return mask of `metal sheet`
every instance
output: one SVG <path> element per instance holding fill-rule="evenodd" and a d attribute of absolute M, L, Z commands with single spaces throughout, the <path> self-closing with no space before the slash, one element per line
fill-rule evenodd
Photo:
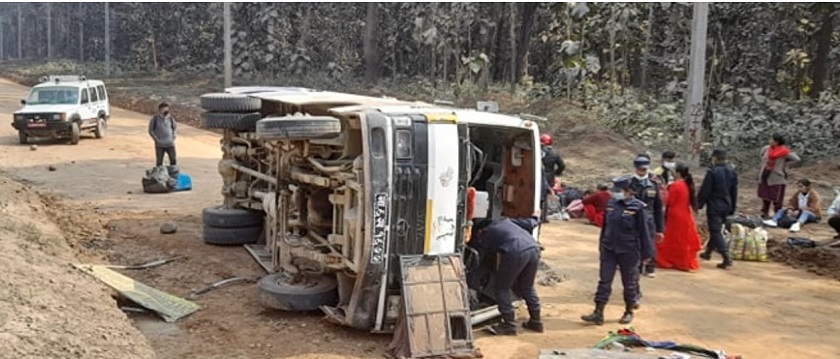
<path fill-rule="evenodd" d="M 425 256 L 413 255 L 400 257 L 402 275 L 403 295 L 406 325 L 408 329 L 408 342 L 412 358 L 418 358 L 467 353 L 474 353 L 470 320 L 469 297 L 467 291 L 465 273 L 458 255 Z"/>
<path fill-rule="evenodd" d="M 200 307 L 195 303 L 184 299 L 161 291 L 134 280 L 110 269 L 106 266 L 100 265 L 84 265 L 76 264 L 74 267 L 96 278 L 114 289 L 127 298 L 140 305 L 158 314 L 167 322 L 174 322 L 197 311 Z"/>

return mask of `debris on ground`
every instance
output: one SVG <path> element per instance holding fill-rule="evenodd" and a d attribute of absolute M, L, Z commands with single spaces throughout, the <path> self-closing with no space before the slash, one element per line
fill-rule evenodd
<path fill-rule="evenodd" d="M 160 228 L 160 232 L 163 234 L 173 234 L 177 232 L 178 228 L 177 224 L 173 222 L 166 222 L 162 224 Z"/>
<path fill-rule="evenodd" d="M 199 295 L 224 286 L 236 283 L 242 283 L 240 282 L 249 283 L 253 283 L 259 280 L 260 277 L 232 277 L 214 283 L 210 285 L 200 289 L 194 291 L 189 294 L 187 298 L 193 299 Z"/>
<path fill-rule="evenodd" d="M 107 267 L 111 269 L 118 269 L 135 270 L 148 269 L 160 266 L 169 263 L 173 262 L 182 258 L 183 257 L 177 257 L 173 258 L 160 260 L 157 260 L 137 265 L 108 265 Z"/>
<path fill-rule="evenodd" d="M 36 151 L 38 148 L 38 146 L 34 144 L 32 145 L 30 145 L 30 150 L 32 151 Z"/>
<path fill-rule="evenodd" d="M 721 350 L 713 350 L 690 344 L 682 344 L 672 341 L 652 341 L 644 340 L 635 330 L 632 325 L 615 331 L 611 331 L 593 347 L 596 349 L 628 351 L 633 347 L 644 348 L 650 350 L 666 350 L 700 357 L 718 359 L 741 359 L 741 355 L 730 355 Z"/>
<path fill-rule="evenodd" d="M 103 265 L 73 265 L 78 269 L 98 279 L 132 301 L 160 315 L 166 322 L 171 323 L 176 321 L 193 313 L 199 309 L 199 306 L 195 303 L 155 289 L 114 271 Z"/>
<path fill-rule="evenodd" d="M 537 281 L 539 285 L 552 287 L 558 284 L 569 280 L 569 276 L 565 274 L 559 274 L 553 270 L 548 270 L 541 275 Z"/>
<path fill-rule="evenodd" d="M 52 171 L 56 171 L 56 167 L 52 165 L 49 165 L 47 169 L 52 172 Z"/>
<path fill-rule="evenodd" d="M 600 349 L 544 349 L 540 351 L 539 359 L 648 359 L 659 358 L 658 356 L 654 355 L 632 353 L 617 351 L 608 351 Z"/>

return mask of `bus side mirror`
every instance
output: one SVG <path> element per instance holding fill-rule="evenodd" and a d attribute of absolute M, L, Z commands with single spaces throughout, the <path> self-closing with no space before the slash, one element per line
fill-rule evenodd
<path fill-rule="evenodd" d="M 22 99 L 23 100 L 20 100 L 21 105 L 26 105 L 26 100 Z"/>

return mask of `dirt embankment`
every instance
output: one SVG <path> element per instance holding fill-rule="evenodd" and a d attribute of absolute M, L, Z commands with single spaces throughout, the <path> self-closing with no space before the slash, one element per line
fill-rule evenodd
<path fill-rule="evenodd" d="M 131 324 L 128 318 L 116 306 L 107 288 L 71 267 L 76 260 L 61 231 L 50 219 L 47 208 L 39 195 L 27 186 L 11 180 L 0 172 L 0 274 L 0 358 L 154 358 L 155 354 L 145 339 Z"/>

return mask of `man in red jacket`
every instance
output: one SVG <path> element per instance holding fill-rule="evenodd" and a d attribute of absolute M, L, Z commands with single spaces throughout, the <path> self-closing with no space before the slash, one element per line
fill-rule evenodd
<path fill-rule="evenodd" d="M 604 218 L 604 214 L 606 211 L 607 204 L 611 198 L 611 194 L 609 188 L 606 184 L 599 184 L 597 187 L 597 192 L 586 197 L 582 201 L 585 215 L 589 219 L 590 223 L 600 228 L 603 226 Z"/>

